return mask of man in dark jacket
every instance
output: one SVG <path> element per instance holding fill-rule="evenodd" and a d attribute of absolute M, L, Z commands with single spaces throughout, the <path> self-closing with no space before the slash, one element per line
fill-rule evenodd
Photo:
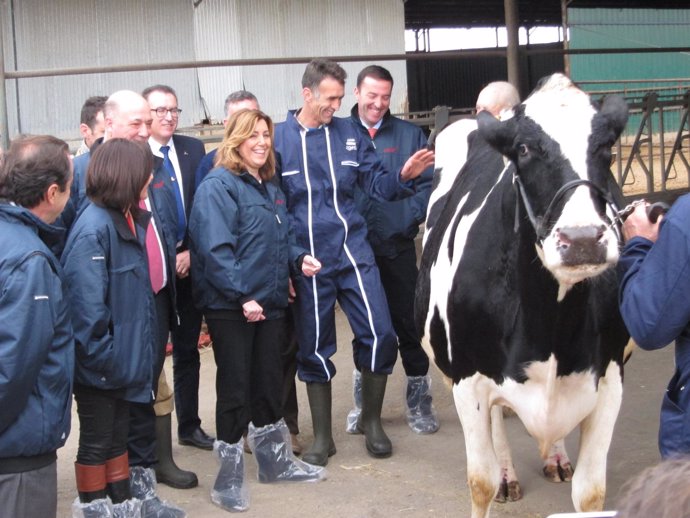
<path fill-rule="evenodd" d="M 187 224 L 191 210 L 195 189 L 195 172 L 205 153 L 204 144 L 199 140 L 192 137 L 176 134 L 180 111 L 175 91 L 167 85 L 155 85 L 144 89 L 143 95 L 149 103 L 153 120 L 149 144 L 154 157 L 156 173 L 165 178 L 165 185 L 173 197 L 176 220 L 176 260 L 171 282 L 175 283 L 176 301 L 179 324 L 172 327 L 174 395 L 178 425 L 179 443 L 211 451 L 214 438 L 207 435 L 202 428 L 198 410 L 200 359 L 198 348 L 202 317 L 201 312 L 195 308 L 192 296 L 192 279 L 190 275 L 190 253 L 188 249 Z M 159 481 L 177 488 L 196 487 L 176 468 L 171 456 L 169 433 L 161 428 L 170 428 L 171 406 L 160 400 L 160 393 L 155 406 L 157 416 L 159 461 L 156 470 Z M 167 344 L 167 331 L 164 339 Z"/>
<path fill-rule="evenodd" d="M 690 215 L 690 195 L 684 195 L 677 199 L 664 218 L 651 221 L 647 213 L 649 203 L 639 203 L 624 223 L 623 232 L 626 242 L 622 250 L 617 267 L 620 282 L 619 291 L 620 311 L 630 335 L 641 348 L 648 351 L 660 349 L 674 342 L 675 350 L 675 370 L 664 393 L 661 407 L 658 444 L 661 457 L 666 459 L 690 454 L 690 428 L 687 424 L 690 410 L 690 345 L 690 276 L 687 271 L 690 266 L 690 231 L 687 226 Z"/>
<path fill-rule="evenodd" d="M 425 217 L 432 183 L 433 167 L 428 167 L 417 181 L 415 195 L 400 200 L 386 201 L 374 198 L 361 190 L 357 190 L 357 207 L 366 220 L 368 232 L 367 237 L 372 247 L 388 303 L 393 327 L 398 338 L 398 348 L 407 377 L 406 400 L 406 415 L 408 424 L 415 433 L 435 433 L 439 427 L 430 392 L 429 360 L 420 343 L 414 325 L 414 299 L 417 273 L 416 250 L 414 240 Z M 427 140 L 420 127 L 391 115 L 389 108 L 394 81 L 389 71 L 381 66 L 373 65 L 366 67 L 358 74 L 355 92 L 357 103 L 352 109 L 350 120 L 364 138 L 372 141 L 378 157 L 388 170 L 399 170 L 413 153 L 426 147 Z M 348 433 L 356 433 L 356 424 L 361 406 L 361 372 L 354 370 L 354 391 L 355 409 L 348 414 L 347 429 Z"/>
<path fill-rule="evenodd" d="M 61 238 L 59 230 L 51 225 L 60 214 L 69 198 L 72 170 L 67 143 L 50 136 L 30 136 L 17 139 L 10 146 L 0 178 L 0 234 L 4 243 L 0 250 L 0 420 L 0 516 L 15 517 L 34 516 L 55 517 L 57 510 L 57 485 L 56 450 L 64 445 L 70 430 L 72 385 L 74 373 L 74 342 L 67 301 L 63 294 L 61 266 L 48 247 Z"/>

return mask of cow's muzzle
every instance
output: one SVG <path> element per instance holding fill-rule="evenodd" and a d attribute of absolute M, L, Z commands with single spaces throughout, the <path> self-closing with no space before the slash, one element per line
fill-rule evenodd
<path fill-rule="evenodd" d="M 588 264 L 592 265 L 605 263 L 607 259 L 607 247 L 604 236 L 606 231 L 606 226 L 602 225 L 591 225 L 587 226 L 565 227 L 555 229 L 557 241 L 557 247 L 561 257 L 562 264 L 565 266 L 576 266 Z"/>

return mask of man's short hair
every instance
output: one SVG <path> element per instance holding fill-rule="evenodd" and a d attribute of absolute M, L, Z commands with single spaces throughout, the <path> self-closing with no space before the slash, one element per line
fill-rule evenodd
<path fill-rule="evenodd" d="M 327 59 L 318 58 L 313 60 L 307 65 L 302 78 L 302 88 L 308 88 L 312 91 L 316 91 L 321 83 L 326 77 L 330 77 L 334 79 L 344 86 L 347 76 L 346 72 L 337 62 Z"/>
<path fill-rule="evenodd" d="M 23 207 L 31 209 L 39 205 L 50 185 L 57 184 L 61 192 L 65 191 L 71 176 L 71 161 L 69 157 L 69 148 L 66 142 L 50 135 L 21 135 L 12 141 L 4 158 L 2 169 L 0 173 L 0 196 Z"/>
<path fill-rule="evenodd" d="M 226 97 L 224 104 L 224 114 L 229 117 L 228 112 L 231 105 L 245 101 L 254 101 L 258 104 L 258 100 L 256 96 L 252 93 L 246 90 L 240 90 L 233 92 Z"/>
<path fill-rule="evenodd" d="M 371 65 L 366 67 L 360 71 L 357 77 L 357 87 L 359 88 L 366 77 L 371 77 L 377 80 L 381 80 L 390 82 L 392 87 L 394 83 L 393 77 L 387 69 L 381 66 L 377 65 Z"/>
<path fill-rule="evenodd" d="M 105 96 L 92 96 L 85 101 L 82 107 L 80 117 L 80 124 L 86 124 L 93 131 L 96 121 L 97 113 L 104 111 L 104 106 L 108 98 Z"/>
<path fill-rule="evenodd" d="M 141 95 L 147 100 L 150 94 L 156 91 L 161 92 L 165 94 L 170 94 L 174 96 L 177 101 L 177 95 L 174 89 L 167 85 L 158 84 L 148 87 L 142 91 Z"/>

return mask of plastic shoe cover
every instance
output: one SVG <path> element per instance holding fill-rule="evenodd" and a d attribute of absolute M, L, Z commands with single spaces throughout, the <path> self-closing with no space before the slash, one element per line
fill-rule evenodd
<path fill-rule="evenodd" d="M 325 468 L 310 464 L 296 458 L 292 451 L 290 431 L 282 418 L 276 423 L 257 428 L 251 422 L 249 426 L 248 437 L 249 444 L 255 456 L 258 466 L 258 478 L 261 483 L 282 482 L 312 482 L 326 479 L 326 472 Z"/>
<path fill-rule="evenodd" d="M 88 503 L 82 503 L 77 497 L 72 505 L 72 518 L 113 518 L 113 510 L 111 500 L 108 498 L 102 499 L 98 499 Z"/>
<path fill-rule="evenodd" d="M 134 466 L 130 468 L 130 486 L 132 497 L 142 501 L 141 510 L 141 518 L 187 518 L 186 512 L 180 508 L 166 501 L 162 501 L 157 495 L 156 490 L 157 485 L 154 469 L 140 466 Z"/>
<path fill-rule="evenodd" d="M 346 427 L 346 432 L 350 434 L 360 434 L 357 428 L 357 423 L 361 414 L 362 402 L 362 381 L 361 372 L 354 368 L 353 373 L 353 392 L 354 408 L 350 410 L 347 416 Z"/>
<path fill-rule="evenodd" d="M 138 518 L 141 516 L 142 502 L 141 500 L 134 498 L 112 505 L 113 511 L 112 518 Z"/>
<path fill-rule="evenodd" d="M 237 443 L 231 444 L 218 440 L 214 441 L 213 454 L 218 460 L 220 468 L 211 493 L 211 502 L 228 511 L 235 512 L 246 511 L 249 507 L 249 491 L 245 482 L 244 463 L 244 440 L 240 439 Z"/>
<path fill-rule="evenodd" d="M 422 434 L 428 434 L 435 433 L 439 428 L 439 424 L 436 412 L 433 406 L 431 394 L 431 377 L 428 375 L 424 376 L 407 376 L 406 399 L 406 418 L 409 426 L 415 433 Z"/>

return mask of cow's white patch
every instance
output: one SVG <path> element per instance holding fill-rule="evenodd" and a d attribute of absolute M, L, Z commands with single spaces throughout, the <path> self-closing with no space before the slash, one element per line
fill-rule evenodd
<path fill-rule="evenodd" d="M 622 382 L 619 365 L 612 361 L 607 368 L 605 376 L 599 379 L 598 387 L 595 374 L 589 371 L 563 376 L 556 376 L 557 362 L 553 356 L 548 361 L 531 363 L 526 370 L 528 380 L 523 384 L 509 378 L 499 385 L 489 378 L 478 373 L 470 378 L 466 378 L 453 386 L 454 400 L 466 435 L 478 432 L 477 425 L 465 428 L 467 416 L 490 410 L 493 405 L 509 406 L 516 412 L 528 431 L 536 440 L 543 458 L 547 458 L 554 444 L 565 437 L 580 423 L 596 416 L 596 428 L 612 431 L 622 396 Z M 586 446 L 599 451 L 607 451 L 611 433 L 600 438 L 595 433 L 591 433 L 591 440 L 598 444 Z"/>

